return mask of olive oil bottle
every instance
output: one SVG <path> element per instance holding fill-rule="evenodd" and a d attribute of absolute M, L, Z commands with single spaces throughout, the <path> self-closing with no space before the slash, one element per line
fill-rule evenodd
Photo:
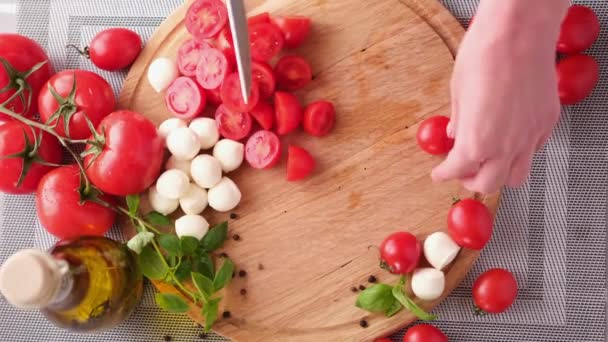
<path fill-rule="evenodd" d="M 104 237 L 85 237 L 58 242 L 49 252 L 29 249 L 21 251 L 11 256 L 0 268 L 0 291 L 6 300 L 17 307 L 28 309 L 40 309 L 45 316 L 57 326 L 79 332 L 96 332 L 112 328 L 123 322 L 131 313 L 140 301 L 143 289 L 143 279 L 135 255 L 124 245 Z"/>

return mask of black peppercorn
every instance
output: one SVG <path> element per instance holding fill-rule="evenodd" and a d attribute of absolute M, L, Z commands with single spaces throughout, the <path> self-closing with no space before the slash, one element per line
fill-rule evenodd
<path fill-rule="evenodd" d="M 371 283 L 375 283 L 377 282 L 377 278 L 375 276 L 371 275 L 370 275 L 368 279 L 368 282 Z"/>
<path fill-rule="evenodd" d="M 241 277 L 241 278 L 246 276 L 247 274 L 248 273 L 244 270 L 240 270 L 239 273 L 239 277 Z"/>
<path fill-rule="evenodd" d="M 221 252 L 219 256 L 223 258 L 228 258 L 228 254 L 224 252 Z"/>
<path fill-rule="evenodd" d="M 369 326 L 367 321 L 363 319 L 361 321 L 360 319 L 359 325 L 363 328 L 367 328 Z"/>
<path fill-rule="evenodd" d="M 233 240 L 238 241 L 241 239 L 240 236 L 241 235 L 235 234 L 232 236 Z"/>
<path fill-rule="evenodd" d="M 359 285 L 359 290 L 364 291 L 366 288 L 364 285 Z"/>
<path fill-rule="evenodd" d="M 354 287 L 354 285 L 351 289 L 352 292 L 358 292 L 358 291 L 357 287 Z"/>
<path fill-rule="evenodd" d="M 222 315 L 223 318 L 230 318 L 231 316 L 231 315 L 230 311 L 224 311 Z"/>
<path fill-rule="evenodd" d="M 236 220 L 237 218 L 238 220 L 238 214 L 235 213 L 231 213 L 230 215 L 230 219 Z"/>
<path fill-rule="evenodd" d="M 258 266 L 258 270 L 264 270 L 264 265 L 263 264 L 259 264 Z"/>
<path fill-rule="evenodd" d="M 247 290 L 245 289 L 241 289 L 240 292 L 241 295 L 244 296 L 247 294 Z"/>

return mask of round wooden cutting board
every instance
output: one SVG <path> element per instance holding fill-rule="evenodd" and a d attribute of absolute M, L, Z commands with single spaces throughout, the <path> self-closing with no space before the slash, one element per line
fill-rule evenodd
<path fill-rule="evenodd" d="M 414 232 L 422 241 L 429 233 L 446 229 L 446 216 L 455 196 L 472 196 L 453 184 L 433 184 L 428 173 L 441 160 L 423 153 L 417 146 L 415 138 L 418 123 L 427 117 L 438 114 L 450 115 L 449 83 L 455 49 L 464 31 L 449 13 L 435 0 L 259 0 L 247 2 L 251 14 L 268 11 L 274 14 L 298 14 L 311 16 L 314 28 L 310 38 L 298 52 L 310 60 L 315 75 L 313 83 L 298 95 L 304 104 L 320 98 L 335 102 L 338 115 L 335 131 L 325 138 L 313 138 L 300 133 L 287 137 L 283 142 L 303 146 L 315 156 L 318 166 L 313 176 L 305 181 L 290 184 L 286 180 L 285 159 L 274 169 L 261 171 L 245 166 L 230 176 L 242 189 L 243 201 L 235 211 L 239 218 L 229 222 L 230 234 L 239 233 L 241 241 L 227 241 L 225 250 L 235 262 L 238 270 L 247 270 L 246 278 L 235 277 L 225 295 L 222 309 L 232 312 L 231 318 L 219 320 L 215 327 L 217 332 L 236 341 L 365 341 L 394 332 L 416 318 L 405 310 L 389 319 L 354 307 L 357 294 L 350 291 L 353 286 L 366 285 L 369 276 L 374 275 L 382 282 L 394 283 L 397 278 L 378 268 L 378 251 L 369 245 L 377 245 L 390 233 L 400 230 Z M 147 66 L 157 57 L 175 57 L 178 47 L 189 36 L 182 22 L 188 5 L 184 5 L 165 21 L 148 44 L 129 74 L 120 98 L 120 106 L 143 113 L 158 124 L 170 116 L 164 105 L 164 96 L 153 91 L 146 79 Z M 478 256 L 477 251 L 462 251 L 447 273 L 446 296 L 460 282 Z M 213 224 L 228 219 L 228 214 L 216 214 L 209 208 L 203 215 Z M 498 195 L 484 199 L 493 212 L 497 208 Z M 160 291 L 177 292 L 172 287 L 157 282 Z M 439 301 L 419 304 L 431 310 Z M 369 328 L 359 326 L 360 319 L 367 319 Z M 200 323 L 202 319 L 193 309 L 191 316 Z M 247 289 L 247 296 L 240 295 L 241 289 Z"/>

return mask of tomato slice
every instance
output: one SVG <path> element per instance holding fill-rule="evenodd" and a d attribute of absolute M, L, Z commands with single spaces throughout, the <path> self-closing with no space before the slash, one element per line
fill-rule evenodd
<path fill-rule="evenodd" d="M 280 159 L 280 155 L 281 147 L 279 137 L 274 133 L 267 130 L 262 130 L 253 134 L 247 141 L 245 149 L 245 157 L 251 167 L 258 169 L 265 169 L 270 168 L 277 164 Z"/>
<path fill-rule="evenodd" d="M 227 75 L 222 84 L 220 92 L 223 104 L 230 109 L 237 112 L 248 112 L 256 106 L 260 98 L 258 85 L 256 81 L 252 82 L 248 104 L 246 104 L 243 98 L 240 85 L 240 80 L 237 72 Z"/>
<path fill-rule="evenodd" d="M 335 109 L 332 103 L 328 101 L 317 101 L 308 105 L 304 111 L 303 128 L 308 134 L 319 137 L 327 135 L 332 129 L 334 127 L 336 114 Z"/>
<path fill-rule="evenodd" d="M 223 2 L 219 0 L 196 0 L 188 9 L 185 20 L 185 24 L 187 29 L 196 40 L 203 41 L 204 39 L 214 37 L 223 29 L 227 22 L 227 9 Z"/>
<path fill-rule="evenodd" d="M 184 119 L 188 119 L 193 118 L 201 114 L 205 107 L 206 103 L 206 98 L 205 93 L 190 77 L 179 77 L 170 85 L 166 92 L 165 102 L 169 111 L 177 117 Z"/>
<path fill-rule="evenodd" d="M 282 30 L 285 40 L 285 46 L 291 49 L 299 47 L 307 38 L 311 29 L 311 22 L 310 18 L 303 16 L 278 16 L 272 18 L 272 23 Z"/>
<path fill-rule="evenodd" d="M 225 138 L 237 141 L 246 137 L 250 132 L 252 128 L 252 123 L 251 116 L 247 113 L 232 111 L 223 104 L 217 108 L 215 115 L 215 119 L 217 123 L 220 134 Z"/>
<path fill-rule="evenodd" d="M 307 177 L 312 173 L 314 169 L 316 164 L 314 159 L 310 153 L 304 149 L 296 146 L 290 145 L 288 149 L 287 174 L 287 181 L 295 181 L 303 179 Z"/>
<path fill-rule="evenodd" d="M 249 26 L 251 53 L 252 59 L 259 61 L 268 61 L 277 55 L 282 49 L 284 45 L 284 38 L 282 32 L 275 26 L 269 23 L 256 23 Z"/>
<path fill-rule="evenodd" d="M 228 63 L 224 54 L 218 50 L 213 48 L 209 48 L 202 51 L 196 70 L 196 79 L 200 86 L 205 89 L 216 89 L 221 85 L 228 71 Z"/>
<path fill-rule="evenodd" d="M 275 73 L 278 84 L 280 88 L 292 91 L 300 89 L 304 87 L 310 83 L 312 79 L 312 71 L 310 65 L 303 57 L 297 56 L 283 56 L 277 63 L 275 67 Z"/>
<path fill-rule="evenodd" d="M 220 89 L 219 87 L 215 89 L 210 89 L 205 90 L 208 103 L 218 106 L 218 105 L 222 104 L 222 102 L 220 94 Z"/>
<path fill-rule="evenodd" d="M 293 94 L 285 92 L 275 92 L 275 107 L 277 131 L 278 135 L 285 135 L 294 131 L 301 123 L 303 115 L 303 110 L 297 98 Z"/>
<path fill-rule="evenodd" d="M 201 56 L 203 50 L 210 47 L 209 43 L 203 42 L 199 42 L 192 39 L 187 39 L 182 45 L 178 51 L 178 55 L 177 60 L 178 68 L 181 74 L 185 76 L 195 76 L 198 62 Z"/>
<path fill-rule="evenodd" d="M 257 81 L 260 93 L 260 97 L 265 99 L 271 97 L 274 93 L 276 86 L 275 76 L 271 67 L 268 63 L 264 62 L 259 62 L 253 61 L 252 66 L 252 78 Z"/>
<path fill-rule="evenodd" d="M 275 117 L 275 113 L 274 108 L 271 104 L 264 101 L 260 101 L 256 106 L 256 107 L 251 110 L 250 114 L 258 123 L 264 130 L 270 130 L 274 125 Z"/>
<path fill-rule="evenodd" d="M 216 39 L 215 44 L 216 48 L 218 49 L 225 55 L 228 62 L 228 71 L 230 72 L 236 69 L 236 55 L 233 41 L 231 32 L 229 26 L 226 26 L 218 35 Z"/>
<path fill-rule="evenodd" d="M 262 13 L 252 16 L 248 18 L 248 24 L 251 25 L 259 23 L 269 23 L 271 22 L 270 15 L 268 12 L 262 12 Z"/>

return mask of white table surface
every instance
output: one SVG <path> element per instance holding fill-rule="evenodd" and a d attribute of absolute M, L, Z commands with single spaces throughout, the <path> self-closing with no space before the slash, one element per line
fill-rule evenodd
<path fill-rule="evenodd" d="M 0 0 L 0 32 L 14 32 L 16 29 L 16 19 L 15 15 L 16 9 L 16 0 Z"/>

